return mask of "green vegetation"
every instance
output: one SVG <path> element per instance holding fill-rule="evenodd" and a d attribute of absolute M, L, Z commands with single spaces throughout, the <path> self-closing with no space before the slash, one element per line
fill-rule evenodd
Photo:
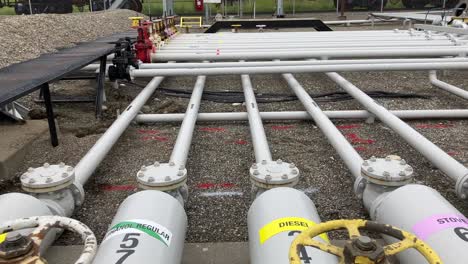
<path fill-rule="evenodd" d="M 291 14 L 293 9 L 293 4 L 295 4 L 295 12 L 333 11 L 334 7 L 333 0 L 294 0 L 284 0 L 284 8 L 286 14 Z M 196 11 L 194 8 L 194 0 L 175 0 L 174 7 L 176 14 L 183 15 L 193 15 L 204 16 L 204 12 Z M 160 15 L 162 14 L 162 0 L 144 0 L 143 7 L 144 7 L 143 11 L 145 14 Z M 273 14 L 275 11 L 276 0 L 256 0 L 256 13 L 269 13 Z M 253 8 L 254 0 L 243 0 L 243 6 L 244 14 L 248 15 L 253 12 Z M 227 10 L 227 14 L 237 14 L 238 10 L 238 2 L 234 0 L 232 1 L 228 1 Z M 387 3 L 386 8 L 402 8 L 402 3 L 398 0 L 392 0 Z M 14 9 L 10 7 L 0 8 L 0 15 L 14 15 Z M 222 13 L 222 9 L 220 4 L 210 4 L 212 16 L 218 12 Z M 89 11 L 89 7 L 87 5 L 82 9 L 86 12 Z M 74 12 L 79 12 L 78 8 L 74 6 Z"/>
<path fill-rule="evenodd" d="M 4 8 L 0 8 L 0 15 L 14 15 L 15 13 L 14 8 L 8 7 L 2 7 Z"/>

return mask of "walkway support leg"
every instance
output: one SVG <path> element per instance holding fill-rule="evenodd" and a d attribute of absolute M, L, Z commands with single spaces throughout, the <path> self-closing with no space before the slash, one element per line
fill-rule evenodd
<path fill-rule="evenodd" d="M 51 144 L 54 147 L 58 146 L 58 139 L 56 126 L 54 117 L 53 108 L 50 92 L 49 85 L 50 84 L 46 83 L 42 85 L 41 90 L 43 96 L 46 109 L 47 116 L 49 128 Z"/>
<path fill-rule="evenodd" d="M 97 88 L 96 95 L 95 112 L 96 118 L 100 119 L 102 116 L 102 110 L 104 98 L 104 85 L 106 73 L 106 70 L 107 56 L 104 56 L 100 58 L 100 62 L 99 71 L 97 78 Z"/>

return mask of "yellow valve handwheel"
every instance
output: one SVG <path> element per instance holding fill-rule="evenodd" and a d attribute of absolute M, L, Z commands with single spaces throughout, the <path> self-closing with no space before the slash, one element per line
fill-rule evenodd
<path fill-rule="evenodd" d="M 442 264 L 442 262 L 437 254 L 425 243 L 414 235 L 405 231 L 386 224 L 382 224 L 366 220 L 359 219 L 355 220 L 335 220 L 322 223 L 315 225 L 299 234 L 292 243 L 289 250 L 289 254 L 290 264 L 302 264 L 298 253 L 303 246 L 310 246 L 337 256 L 340 258 L 340 264 L 373 264 L 382 263 L 387 257 L 395 255 L 407 249 L 413 248 L 423 255 L 429 264 Z M 347 229 L 350 239 L 346 241 L 344 247 L 340 247 L 315 240 L 313 238 L 327 232 L 342 229 Z M 383 234 L 399 239 L 400 241 L 389 245 L 381 246 L 376 243 L 376 241 L 366 236 L 362 236 L 359 229 L 366 230 Z"/>

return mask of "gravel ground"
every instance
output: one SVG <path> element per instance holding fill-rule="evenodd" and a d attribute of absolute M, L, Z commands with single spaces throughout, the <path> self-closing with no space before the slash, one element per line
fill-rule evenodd
<path fill-rule="evenodd" d="M 113 11 L 87 13 L 61 14 L 43 14 L 31 16 L 0 16 L 1 21 L 0 34 L 0 69 L 11 64 L 20 62 L 35 58 L 44 53 L 54 52 L 59 48 L 68 47 L 78 42 L 83 42 L 91 40 L 114 33 L 124 31 L 129 28 L 130 24 L 128 17 L 135 16 L 136 12 L 128 10 L 117 10 Z"/>
<path fill-rule="evenodd" d="M 247 241 L 246 215 L 251 202 L 248 169 L 254 160 L 249 129 L 245 122 L 220 123 L 201 123 L 196 126 L 188 163 L 190 196 L 186 209 L 189 219 L 187 242 Z M 265 128 L 273 158 L 295 163 L 301 171 L 301 180 L 297 187 L 305 192 L 315 202 L 323 221 L 341 218 L 369 218 L 362 205 L 352 192 L 352 177 L 336 153 L 313 122 L 265 122 Z M 85 187 L 87 198 L 82 208 L 73 216 L 90 226 L 101 240 L 120 203 L 129 195 L 137 191 L 135 175 L 142 164 L 157 161 L 167 161 L 178 133 L 179 124 L 133 125 L 126 131 Z M 93 116 L 93 104 L 57 105 L 56 109 L 61 132 L 60 145 L 56 148 L 51 148 L 47 135 L 36 141 L 32 147 L 37 151 L 29 153 L 23 167 L 18 172 L 18 176 L 29 167 L 38 166 L 45 162 L 54 163 L 62 161 L 75 165 L 115 118 L 118 109 L 123 110 L 140 89 L 136 85 L 125 85 L 116 89 L 107 87 L 107 110 L 102 121 L 96 121 Z M 438 190 L 464 214 L 468 214 L 468 204 L 457 199 L 453 191 L 453 183 L 380 121 L 369 125 L 362 121 L 333 121 L 364 158 L 372 156 L 399 155 L 415 168 L 416 182 L 426 184 Z M 467 109 L 466 101 L 432 87 L 425 72 L 361 73 L 343 73 L 346 78 L 365 91 L 380 90 L 391 92 L 409 92 L 432 96 L 430 100 L 426 99 L 377 99 L 391 109 Z M 467 120 L 409 121 L 408 123 L 468 167 Z M 142 111 L 148 113 L 161 113 L 184 112 L 189 99 L 171 97 L 156 93 Z M 296 74 L 296 79 L 311 93 L 339 91 L 337 86 L 321 74 Z M 254 89 L 258 92 L 291 93 L 284 81 L 277 75 L 251 76 Z M 210 91 L 232 90 L 241 91 L 240 77 L 235 76 L 208 77 L 205 90 Z M 52 85 L 54 92 L 80 95 L 93 93 L 93 82 L 68 82 L 62 81 Z M 260 111 L 304 110 L 299 101 L 259 104 Z M 203 101 L 200 112 L 245 111 L 242 105 L 223 104 Z M 193 89 L 195 77 L 166 78 L 161 88 Z M 356 101 L 318 103 L 323 110 L 362 109 Z M 467 87 L 468 83 L 463 72 L 451 71 L 441 78 L 461 87 Z M 0 192 L 19 191 L 18 180 L 0 183 Z M 79 241 L 67 234 L 58 242 L 62 244 L 75 244 Z M 235 193 L 230 196 L 209 196 L 218 191 Z M 336 30 L 355 30 L 363 27 L 340 27 Z M 323 16 L 331 17 L 335 14 L 313 14 L 318 17 Z M 379 28 L 394 28 L 394 25 Z"/>

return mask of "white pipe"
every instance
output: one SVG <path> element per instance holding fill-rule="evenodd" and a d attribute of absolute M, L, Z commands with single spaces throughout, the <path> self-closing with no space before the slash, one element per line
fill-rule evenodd
<path fill-rule="evenodd" d="M 249 125 L 252 140 L 254 147 L 255 158 L 257 163 L 261 162 L 264 160 L 268 161 L 272 161 L 272 158 L 266 135 L 263 126 L 261 117 L 258 109 L 258 105 L 256 101 L 249 75 L 241 75 L 242 86 L 245 98 L 246 107 L 248 115 Z"/>
<path fill-rule="evenodd" d="M 142 107 L 151 96 L 163 80 L 165 77 L 154 77 L 148 84 L 121 114 L 106 131 L 86 154 L 75 167 L 75 179 L 82 185 L 84 185 L 108 153 L 119 138 L 137 115 Z"/>
<path fill-rule="evenodd" d="M 391 113 L 401 119 L 468 119 L 468 110 L 462 109 L 454 109 L 452 110 L 390 110 Z M 222 112 L 218 113 L 199 113 L 197 117 L 197 121 L 207 122 L 216 121 L 244 121 L 248 120 L 248 114 L 245 112 Z M 260 112 L 261 120 L 310 120 L 312 119 L 308 113 L 304 111 L 286 111 L 284 112 Z M 140 114 L 136 116 L 135 121 L 138 123 L 173 122 L 181 122 L 186 114 L 181 113 L 179 114 L 175 114 Z M 374 115 L 364 110 L 349 110 L 345 111 L 322 111 L 329 119 L 365 119 L 374 117 Z"/>
<path fill-rule="evenodd" d="M 338 74 L 333 72 L 326 73 L 326 75 L 354 98 L 368 110 L 399 135 L 420 153 L 424 156 L 433 164 L 458 184 L 458 179 L 464 179 L 468 174 L 468 169 L 414 129 L 410 126 L 391 113 L 384 107 L 375 102 L 373 99 L 363 92 L 357 87 Z M 467 198 L 465 193 L 457 192 L 458 196 L 463 199 Z"/>
<path fill-rule="evenodd" d="M 315 65 L 293 66 L 252 67 L 236 67 L 214 68 L 191 68 L 169 69 L 134 69 L 130 70 L 130 75 L 134 78 L 144 77 L 165 76 L 210 75 L 252 74 L 256 74 L 289 73 L 303 73 L 339 71 L 339 72 L 346 71 L 354 72 L 363 71 L 393 71 L 416 70 L 454 69 L 452 70 L 468 69 L 468 62 L 455 62 L 451 63 L 410 63 L 374 64 L 358 64 L 336 65 Z"/>
<path fill-rule="evenodd" d="M 197 116 L 206 80 L 206 76 L 198 76 L 191 97 L 181 126 L 178 135 L 177 139 L 171 154 L 170 161 L 176 164 L 185 166 L 188 155 L 190 148 L 193 135 L 193 131 L 197 120 Z"/>
<path fill-rule="evenodd" d="M 356 180 L 361 179 L 361 165 L 363 161 L 361 157 L 353 147 L 341 133 L 338 129 L 328 118 L 322 111 L 318 105 L 310 96 L 293 76 L 292 74 L 281 74 L 306 109 L 317 125 L 346 165 Z"/>
<path fill-rule="evenodd" d="M 431 84 L 448 92 L 458 96 L 465 99 L 468 99 L 468 91 L 462 89 L 453 85 L 449 84 L 438 79 L 437 76 L 436 71 L 430 71 L 429 73 L 429 77 Z"/>
<path fill-rule="evenodd" d="M 262 44 L 252 45 L 239 45 L 221 44 L 217 45 L 213 44 L 205 45 L 185 45 L 181 46 L 169 45 L 159 50 L 159 53 L 163 52 L 191 52 L 232 51 L 247 50 L 252 51 L 258 49 L 267 50 L 282 50 L 300 48 L 303 50 L 325 48 L 352 48 L 375 47 L 387 47 L 392 48 L 398 46 L 412 47 L 419 46 L 426 46 L 430 44 L 432 46 L 455 46 L 454 43 L 448 40 L 440 40 L 428 42 L 426 41 L 416 42 L 418 41 L 406 42 L 396 42 L 392 43 L 388 42 L 374 43 L 367 42 L 363 43 L 334 43 L 330 42 L 318 43 L 299 43 L 280 45 L 272 45 L 274 46 L 266 45 L 262 46 Z"/>
<path fill-rule="evenodd" d="M 416 57 L 431 56 L 429 57 L 452 56 L 465 56 L 468 52 L 468 47 L 455 46 L 442 48 L 438 47 L 434 48 L 402 49 L 395 48 L 393 49 L 363 49 L 359 50 L 349 49 L 345 50 L 341 49 L 337 49 L 310 51 L 305 52 L 299 51 L 277 52 L 268 52 L 270 51 L 252 53 L 252 52 L 209 54 L 152 54 L 152 61 L 179 61 L 212 60 L 216 61 L 221 60 L 239 60 L 243 59 L 247 60 L 274 59 L 292 59 L 315 58 L 321 58 L 325 57 L 329 58 L 362 57 L 403 57 L 407 56 Z M 278 72 L 279 73 L 283 73 L 286 71 Z"/>
<path fill-rule="evenodd" d="M 439 63 L 462 62 L 468 62 L 468 58 L 458 57 L 456 58 L 437 58 L 415 59 L 365 59 L 343 60 L 305 60 L 283 61 L 270 61 L 226 62 L 200 63 L 143 63 L 139 64 L 139 69 L 165 69 L 188 68 L 212 68 L 235 67 L 250 67 L 269 66 L 267 67 L 276 66 L 292 66 L 315 65 L 326 65 L 349 64 L 370 64 L 403 63 Z"/>

